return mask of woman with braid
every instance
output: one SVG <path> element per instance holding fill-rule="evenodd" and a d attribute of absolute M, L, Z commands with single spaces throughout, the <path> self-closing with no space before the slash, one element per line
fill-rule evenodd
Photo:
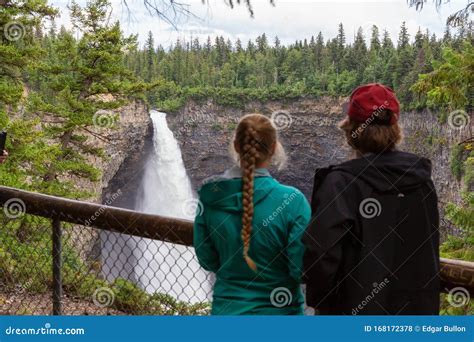
<path fill-rule="evenodd" d="M 237 126 L 232 146 L 238 164 L 221 175 L 212 177 L 205 181 L 198 193 L 204 210 L 199 210 L 194 223 L 194 245 L 199 262 L 203 268 L 216 274 L 216 280 L 213 293 L 212 315 L 294 315 L 303 314 L 303 298 L 300 287 L 304 249 L 301 241 L 301 237 L 310 219 L 310 207 L 304 195 L 293 187 L 282 185 L 273 178 L 267 169 L 272 163 L 279 167 L 284 164 L 285 156 L 283 149 L 278 140 L 277 131 L 269 118 L 258 114 L 251 114 L 243 117 Z"/>

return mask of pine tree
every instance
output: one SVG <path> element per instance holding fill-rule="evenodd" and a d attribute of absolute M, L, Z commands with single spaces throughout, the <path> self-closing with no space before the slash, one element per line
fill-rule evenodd
<path fill-rule="evenodd" d="M 443 37 L 443 43 L 448 44 L 448 45 L 451 44 L 452 37 L 450 27 L 449 25 L 446 25 Z"/>
<path fill-rule="evenodd" d="M 424 39 L 425 37 L 421 31 L 421 28 L 419 28 L 415 36 L 415 44 L 414 42 L 415 51 L 418 52 L 423 46 Z"/>
<path fill-rule="evenodd" d="M 383 50 L 390 50 L 394 48 L 394 46 L 389 34 L 387 30 L 384 30 L 383 34 L 382 47 Z"/>
<path fill-rule="evenodd" d="M 335 57 L 334 61 L 335 63 L 337 72 L 339 72 L 342 68 L 343 59 L 345 54 L 345 49 L 346 39 L 343 25 L 344 24 L 340 23 L 338 29 L 338 33 L 334 43 L 336 43 L 334 47 L 335 49 L 335 53 L 334 51 Z"/>
<path fill-rule="evenodd" d="M 268 42 L 265 34 L 261 34 L 263 35 L 257 37 L 256 39 L 257 49 L 260 53 L 265 53 L 265 52 L 268 48 Z"/>
<path fill-rule="evenodd" d="M 323 67 L 323 61 L 324 55 L 323 57 L 324 49 L 324 39 L 321 31 L 317 34 L 316 43 L 314 49 L 316 68 L 319 71 L 321 71 Z"/>
<path fill-rule="evenodd" d="M 57 158 L 50 159 L 44 169 L 43 179 L 45 182 L 43 191 L 66 195 L 68 191 L 57 178 L 64 173 L 70 173 L 93 180 L 99 179 L 99 171 L 87 163 L 86 156 L 91 154 L 100 156 L 102 152 L 87 142 L 87 133 L 101 138 L 100 133 L 94 131 L 105 127 L 111 128 L 117 118 L 108 111 L 129 103 L 132 94 L 143 91 L 143 87 L 139 84 L 135 83 L 130 71 L 124 65 L 124 53 L 136 48 L 136 37 L 123 37 L 119 23 L 108 24 L 110 5 L 107 0 L 93 0 L 83 8 L 72 1 L 70 16 L 75 28 L 83 34 L 77 42 L 70 32 L 60 32 L 53 50 L 58 59 L 53 63 L 45 63 L 43 70 L 48 87 L 57 93 L 50 100 L 39 96 L 32 97 L 30 107 L 41 113 L 56 118 L 55 123 L 44 127 L 52 139 L 58 139 L 59 144 L 53 147 Z"/>
<path fill-rule="evenodd" d="M 277 37 L 279 36 L 275 36 L 274 42 L 274 46 L 277 51 L 281 46 L 281 43 L 279 38 Z"/>
<path fill-rule="evenodd" d="M 395 75 L 394 82 L 395 87 L 399 87 L 404 83 L 403 79 L 410 71 L 413 65 L 413 57 L 412 48 L 409 43 L 409 35 L 406 27 L 406 23 L 403 22 L 400 30 L 397 47 L 397 62 L 396 71 Z M 406 91 L 398 94 L 400 98 L 404 99 L 403 98 L 408 95 Z"/>
<path fill-rule="evenodd" d="M 370 47 L 371 52 L 377 52 L 380 50 L 381 46 L 379 34 L 379 30 L 377 26 L 375 25 L 373 25 L 371 30 L 371 34 Z"/>
<path fill-rule="evenodd" d="M 382 44 L 382 48 L 380 54 L 381 58 L 383 62 L 382 62 L 385 66 L 385 71 L 384 71 L 381 79 L 382 83 L 383 83 L 395 89 L 394 80 L 396 77 L 397 59 L 396 52 L 392 41 L 388 32 L 388 31 L 384 30 Z"/>
<path fill-rule="evenodd" d="M 153 78 L 154 60 L 155 51 L 154 50 L 154 40 L 153 35 L 151 31 L 149 31 L 148 36 L 148 37 L 145 44 L 146 54 L 146 59 L 147 71 L 145 79 L 145 81 L 150 82 L 151 82 L 152 78 Z"/>
<path fill-rule="evenodd" d="M 3 185 L 37 190 L 41 184 L 36 175 L 41 172 L 43 166 L 50 158 L 54 160 L 54 154 L 48 145 L 43 133 L 37 129 L 39 122 L 38 118 L 26 108 L 28 99 L 27 94 L 41 87 L 40 79 L 36 70 L 44 53 L 40 38 L 34 36 L 34 28 L 40 27 L 42 20 L 46 18 L 53 18 L 58 12 L 48 5 L 46 0 L 40 0 L 24 2 L 9 0 L 4 0 L 0 15 L 0 128 L 8 131 L 7 148 L 10 152 L 10 156 L 5 163 L 0 166 L 0 176 Z M 27 78 L 25 74 L 29 74 L 32 79 Z"/>
<path fill-rule="evenodd" d="M 237 39 L 236 43 L 235 44 L 235 48 L 237 53 L 242 53 L 243 51 L 243 49 L 242 44 L 240 39 Z"/>
<path fill-rule="evenodd" d="M 356 35 L 354 42 L 353 48 L 354 54 L 354 68 L 359 75 L 361 76 L 368 62 L 367 55 L 367 48 L 362 28 L 359 28 Z"/>
<path fill-rule="evenodd" d="M 204 50 L 207 56 L 209 56 L 210 55 L 212 51 L 212 47 L 211 38 L 208 36 Z"/>
<path fill-rule="evenodd" d="M 407 48 L 409 45 L 409 36 L 408 31 L 406 27 L 406 23 L 407 22 L 403 21 L 400 29 L 398 41 L 397 49 L 400 50 Z"/>

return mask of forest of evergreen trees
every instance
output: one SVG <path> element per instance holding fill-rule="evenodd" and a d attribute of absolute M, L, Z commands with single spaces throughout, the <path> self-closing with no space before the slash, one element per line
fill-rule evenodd
<path fill-rule="evenodd" d="M 148 35 L 145 46 L 141 49 L 127 54 L 125 63 L 138 77 L 147 82 L 156 82 L 157 87 L 148 95 L 151 103 L 165 110 L 174 110 L 181 106 L 186 98 L 213 98 L 220 103 L 240 106 L 247 100 L 283 99 L 311 95 L 347 96 L 358 84 L 373 82 L 385 83 L 395 89 L 406 110 L 427 106 L 426 97 L 417 95 L 412 88 L 420 74 L 430 73 L 437 62 L 443 60 L 443 52 L 448 50 L 459 51 L 472 48 L 472 24 L 466 23 L 454 29 L 447 26 L 444 35 L 440 37 L 420 29 L 411 37 L 404 22 L 402 22 L 397 42 L 392 41 L 387 31 L 373 25 L 370 32 L 364 32 L 360 27 L 351 45 L 347 43 L 343 23 L 339 24 L 337 36 L 327 39 L 321 33 L 288 46 L 282 45 L 277 36 L 271 41 L 265 33 L 252 41 L 244 42 L 237 40 L 233 42 L 223 37 L 209 38 L 204 42 L 191 38 L 187 41 L 179 40 L 170 48 L 156 47 L 152 33 Z M 463 46 L 468 41 L 471 47 Z"/>
<path fill-rule="evenodd" d="M 454 28 L 447 26 L 443 36 L 437 37 L 428 31 L 409 33 L 405 23 L 401 24 L 397 41 L 393 42 L 387 31 L 374 25 L 369 33 L 359 29 L 352 42 L 348 44 L 342 22 L 335 37 L 324 37 L 321 33 L 290 45 L 282 45 L 277 36 L 270 41 L 266 33 L 249 42 L 231 41 L 221 37 L 210 38 L 202 42 L 197 39 L 179 40 L 170 47 L 157 46 L 151 33 L 143 46 L 139 47 L 137 36 L 125 36 L 118 22 L 110 22 L 111 6 L 109 0 L 92 0 L 82 7 L 73 2 L 69 6 L 72 29 L 56 28 L 54 21 L 59 12 L 45 0 L 25 1 L 8 0 L 8 6 L 2 8 L 0 19 L 0 103 L 0 127 L 9 131 L 8 148 L 12 153 L 6 164 L 0 166 L 0 175 L 5 185 L 18 186 L 53 194 L 74 197 L 85 196 L 73 185 L 61 181 L 61 175 L 70 174 L 94 180 L 100 178 L 100 172 L 86 162 L 85 156 L 92 154 L 100 156 L 102 152 L 88 143 L 87 134 L 91 134 L 91 127 L 97 128 L 97 113 L 118 108 L 138 98 L 147 100 L 151 106 L 170 111 L 178 109 L 188 99 L 214 99 L 218 104 L 240 106 L 251 100 L 283 100 L 309 96 L 347 96 L 354 87 L 365 82 L 381 82 L 394 88 L 406 109 L 419 109 L 429 105 L 441 113 L 456 110 L 472 110 L 474 53 L 472 21 L 466 20 Z M 114 117 L 104 121 L 114 123 Z"/>

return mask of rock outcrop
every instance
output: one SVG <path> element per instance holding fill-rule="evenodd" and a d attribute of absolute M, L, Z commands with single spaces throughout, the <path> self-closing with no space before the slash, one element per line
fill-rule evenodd
<path fill-rule="evenodd" d="M 153 129 L 151 120 L 149 114 L 149 108 L 142 103 L 123 108 L 120 112 L 120 119 L 119 128 L 111 132 L 110 141 L 112 142 L 106 146 L 106 151 L 107 159 L 102 166 L 103 174 L 101 183 L 98 186 L 102 195 L 100 199 L 102 203 L 127 208 L 133 208 L 133 204 L 135 200 L 135 192 L 141 183 L 141 179 L 147 157 L 153 144 L 152 139 Z"/>

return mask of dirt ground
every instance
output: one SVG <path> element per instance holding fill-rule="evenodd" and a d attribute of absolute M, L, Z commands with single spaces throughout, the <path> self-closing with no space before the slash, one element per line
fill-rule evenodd
<path fill-rule="evenodd" d="M 43 294 L 33 294 L 20 291 L 14 292 L 0 292 L 0 315 L 52 315 L 52 294 L 51 292 Z M 65 294 L 62 299 L 62 315 L 123 315 L 126 314 L 118 310 L 105 307 L 101 307 L 96 305 L 91 301 L 72 297 Z"/>

